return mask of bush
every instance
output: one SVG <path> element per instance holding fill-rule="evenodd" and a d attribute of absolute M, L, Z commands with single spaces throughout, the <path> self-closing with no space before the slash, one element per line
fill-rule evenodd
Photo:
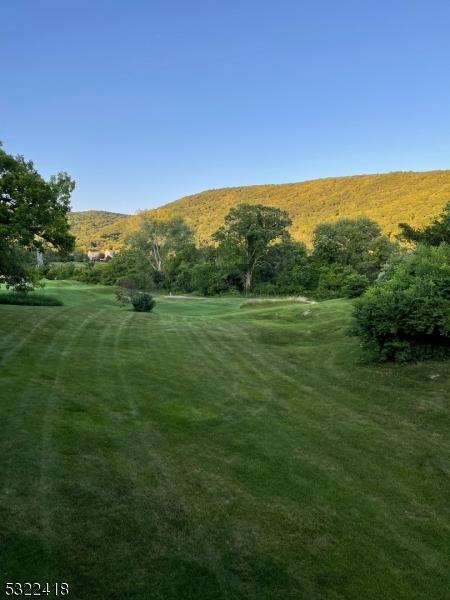
<path fill-rule="evenodd" d="M 0 293 L 0 304 L 21 305 L 44 306 L 62 306 L 63 302 L 59 299 L 55 297 L 38 294 L 30 294 L 19 292 L 11 292 L 7 293 Z"/>
<path fill-rule="evenodd" d="M 73 277 L 75 266 L 72 262 L 62 262 L 58 263 L 55 263 L 46 268 L 45 276 L 51 280 L 65 280 L 70 279 Z"/>
<path fill-rule="evenodd" d="M 368 287 L 369 285 L 369 281 L 366 275 L 362 275 L 358 273 L 351 273 L 345 278 L 342 287 L 342 291 L 345 297 L 350 298 L 355 298 L 361 296 Z"/>
<path fill-rule="evenodd" d="M 337 263 L 321 266 L 319 272 L 318 284 L 316 292 L 317 299 L 329 299 L 346 297 L 351 298 L 361 295 L 367 287 L 369 283 L 367 276 L 357 273 L 351 266 L 343 266 Z"/>
<path fill-rule="evenodd" d="M 357 301 L 354 312 L 355 323 L 353 332 L 360 336 L 363 349 L 369 357 L 385 360 L 395 360 L 399 362 L 430 358 L 440 358 L 450 355 L 450 245 L 442 244 L 438 247 L 419 246 L 415 252 L 396 259 L 379 280 Z"/>
<path fill-rule="evenodd" d="M 116 285 L 122 280 L 127 279 L 133 279 L 141 290 L 149 290 L 156 286 L 152 277 L 151 267 L 145 256 L 132 250 L 124 250 L 113 257 L 109 262 L 102 265 L 100 273 L 100 282 L 105 285 Z"/>
<path fill-rule="evenodd" d="M 155 301 L 151 295 L 145 292 L 136 292 L 131 298 L 131 302 L 133 306 L 135 311 L 140 312 L 149 312 L 153 309 L 155 305 Z"/>
<path fill-rule="evenodd" d="M 139 291 L 135 281 L 131 279 L 125 279 L 119 282 L 119 286 L 116 291 L 116 298 L 119 303 L 123 305 L 131 303 L 133 306 L 135 311 L 140 312 L 149 312 L 155 307 L 155 301 L 151 295 L 145 292 Z"/>
<path fill-rule="evenodd" d="M 70 278 L 83 283 L 94 284 L 100 283 L 104 264 L 100 265 L 93 263 L 87 263 L 85 266 L 77 265 L 72 272 L 72 276 Z"/>

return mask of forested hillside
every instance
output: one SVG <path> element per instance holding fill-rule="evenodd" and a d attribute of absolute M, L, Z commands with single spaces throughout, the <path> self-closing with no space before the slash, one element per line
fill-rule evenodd
<path fill-rule="evenodd" d="M 450 170 L 423 172 L 397 172 L 385 174 L 328 178 L 289 184 L 248 186 L 210 190 L 185 197 L 148 212 L 165 218 L 180 214 L 193 227 L 199 240 L 206 240 L 222 223 L 230 208 L 242 202 L 251 203 L 261 203 L 287 210 L 294 221 L 290 231 L 295 239 L 310 243 L 314 228 L 319 223 L 345 217 L 367 216 L 377 221 L 388 235 L 395 235 L 398 231 L 398 222 L 406 222 L 416 227 L 429 223 L 441 210 L 450 197 Z M 134 216 L 127 217 L 113 213 L 89 211 L 85 213 L 72 213 L 71 220 L 78 247 L 85 249 L 89 243 L 95 242 L 100 246 L 120 247 L 126 234 L 137 226 L 138 219 Z"/>
<path fill-rule="evenodd" d="M 104 211 L 88 210 L 90 211 L 74 212 L 69 213 L 69 221 L 72 233 L 75 235 L 77 248 L 85 251 L 89 249 L 97 246 L 102 249 L 110 248 L 116 248 L 122 246 L 123 230 L 123 223 L 129 215 Z"/>

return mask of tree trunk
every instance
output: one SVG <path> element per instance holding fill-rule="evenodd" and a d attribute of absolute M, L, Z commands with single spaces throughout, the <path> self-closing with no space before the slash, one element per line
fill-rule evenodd
<path fill-rule="evenodd" d="M 249 291 L 250 291 L 252 279 L 252 273 L 251 271 L 247 271 L 245 274 L 244 279 L 244 286 L 245 292 L 247 295 Z"/>

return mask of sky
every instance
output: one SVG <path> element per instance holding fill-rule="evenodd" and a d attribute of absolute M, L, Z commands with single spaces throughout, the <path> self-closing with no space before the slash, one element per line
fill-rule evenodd
<path fill-rule="evenodd" d="M 17 0 L 0 3 L 0 138 L 6 151 L 31 158 L 44 177 L 65 169 L 78 184 L 72 198 L 73 210 L 97 209 L 131 213 L 207 189 L 261 183 L 280 183 L 331 176 L 404 170 L 450 169 L 450 2 L 446 0 L 226 0 Z"/>

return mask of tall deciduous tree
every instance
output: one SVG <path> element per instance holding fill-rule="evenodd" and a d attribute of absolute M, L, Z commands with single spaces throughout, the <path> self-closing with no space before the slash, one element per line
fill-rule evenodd
<path fill-rule="evenodd" d="M 132 248 L 144 253 L 147 257 L 153 270 L 161 276 L 163 275 L 166 267 L 167 258 L 172 254 L 176 253 L 185 248 L 189 244 L 193 243 L 194 236 L 192 231 L 181 217 L 175 217 L 166 221 L 156 219 L 151 217 L 143 216 L 139 230 L 130 236 L 129 241 Z"/>
<path fill-rule="evenodd" d="M 251 288 L 253 276 L 256 269 L 261 263 L 266 255 L 271 244 L 277 241 L 286 240 L 290 237 L 287 228 L 292 222 L 287 212 L 276 208 L 259 204 L 254 205 L 242 204 L 230 210 L 225 219 L 225 224 L 212 237 L 218 242 L 221 249 L 241 270 L 244 289 L 247 293 Z"/>
<path fill-rule="evenodd" d="M 67 173 L 60 173 L 45 181 L 34 167 L 33 163 L 22 156 L 13 156 L 6 153 L 0 146 L 0 280 L 10 285 L 25 285 L 30 275 L 23 258 L 28 250 L 43 250 L 45 246 L 61 251 L 69 251 L 73 248 L 74 240 L 70 233 L 67 218 L 67 214 L 70 208 L 70 196 L 75 184 Z"/>
<path fill-rule="evenodd" d="M 313 242 L 313 258 L 322 265 L 338 264 L 344 267 L 351 267 L 358 273 L 365 276 L 370 280 L 374 280 L 381 268 L 386 262 L 394 250 L 394 246 L 382 232 L 378 224 L 369 218 L 363 217 L 355 219 L 341 219 L 334 222 L 322 223 L 315 228 Z"/>

